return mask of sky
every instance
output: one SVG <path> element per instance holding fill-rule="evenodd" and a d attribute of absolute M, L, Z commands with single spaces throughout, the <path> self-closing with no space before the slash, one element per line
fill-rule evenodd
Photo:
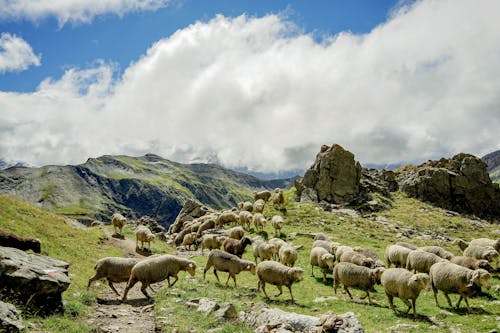
<path fill-rule="evenodd" d="M 226 167 L 264 173 L 280 173 L 306 169 L 311 165 L 321 145 L 336 143 L 351 151 L 362 164 L 406 164 L 452 156 L 460 152 L 482 156 L 500 148 L 500 24 L 497 18 L 500 8 L 499 0 L 347 0 L 311 1 L 80 0 L 51 1 L 35 0 L 0 0 L 0 159 L 10 163 L 22 162 L 32 166 L 52 164 L 78 164 L 105 154 L 140 156 L 149 152 L 182 163 L 201 162 L 217 163 Z"/>

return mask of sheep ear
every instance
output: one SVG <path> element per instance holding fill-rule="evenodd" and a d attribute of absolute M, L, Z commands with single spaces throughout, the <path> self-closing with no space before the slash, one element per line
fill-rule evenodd
<path fill-rule="evenodd" d="M 246 269 L 249 270 L 250 270 L 250 265 L 247 265 Z"/>
<path fill-rule="evenodd" d="M 412 282 L 416 282 L 418 280 L 416 275 L 413 275 L 409 280 Z"/>
<path fill-rule="evenodd" d="M 469 288 L 474 286 L 475 282 L 478 280 L 479 276 L 480 275 L 478 271 L 474 271 L 471 279 L 469 283 L 466 287 L 470 287 Z"/>
<path fill-rule="evenodd" d="M 193 264 L 191 263 L 187 266 L 191 268 L 193 267 Z"/>

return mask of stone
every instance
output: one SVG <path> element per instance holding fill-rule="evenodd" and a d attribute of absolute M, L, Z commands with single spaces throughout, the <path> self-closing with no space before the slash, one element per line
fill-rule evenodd
<path fill-rule="evenodd" d="M 0 332 L 9 332 L 13 333 L 22 332 L 25 327 L 22 322 L 22 318 L 17 310 L 14 305 L 0 301 Z"/>
<path fill-rule="evenodd" d="M 208 315 L 216 311 L 220 308 L 220 306 L 216 301 L 206 298 L 201 298 L 198 303 L 199 305 L 197 309 L 197 311 L 204 313 L 206 315 Z"/>
<path fill-rule="evenodd" d="M 63 309 L 61 294 L 69 287 L 71 281 L 68 275 L 68 271 L 69 263 L 46 256 L 37 254 L 31 254 L 14 248 L 0 247 L 0 279 L 3 283 L 0 287 L 0 298 L 4 299 L 8 297 L 9 301 L 26 306 L 27 310 L 39 313 L 41 315 L 49 314 Z"/>
<path fill-rule="evenodd" d="M 214 312 L 214 317 L 220 320 L 234 320 L 238 318 L 238 314 L 233 304 L 231 303 L 227 303 L 222 305 L 221 305 L 219 309 Z"/>
<path fill-rule="evenodd" d="M 199 203 L 192 200 L 187 200 L 178 214 L 173 224 L 169 226 L 168 233 L 170 234 L 179 233 L 182 229 L 183 223 L 194 219 L 200 217 L 211 211 L 207 207 L 202 205 Z"/>

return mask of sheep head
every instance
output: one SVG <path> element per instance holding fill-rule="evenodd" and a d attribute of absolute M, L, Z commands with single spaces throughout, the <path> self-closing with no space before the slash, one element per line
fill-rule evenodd
<path fill-rule="evenodd" d="M 376 284 L 380 285 L 381 283 L 381 278 L 382 274 L 385 270 L 386 269 L 382 267 L 378 267 L 371 270 L 371 280 L 373 284 Z"/>
<path fill-rule="evenodd" d="M 193 261 L 189 261 L 188 266 L 187 264 L 186 270 L 190 275 L 194 277 L 195 275 L 196 267 L 196 263 Z"/>
<path fill-rule="evenodd" d="M 430 278 L 428 274 L 424 273 L 417 273 L 412 276 L 409 281 L 409 285 L 412 286 L 417 286 L 420 290 L 425 289 L 429 291 L 431 287 L 430 284 Z"/>
<path fill-rule="evenodd" d="M 491 280 L 490 282 L 491 277 L 490 273 L 483 269 L 478 269 L 473 271 L 471 280 L 467 286 L 468 287 L 474 287 L 472 286 L 476 285 L 479 287 L 485 287 L 486 289 L 490 289 L 491 287 Z"/>
<path fill-rule="evenodd" d="M 304 270 L 300 268 L 296 267 L 292 267 L 294 268 L 290 268 L 289 271 L 290 272 L 294 282 L 300 281 L 303 280 L 304 274 Z"/>
<path fill-rule="evenodd" d="M 256 266 L 253 262 L 247 261 L 244 262 L 248 265 L 246 265 L 245 270 L 250 272 L 251 274 L 255 275 L 256 273 Z"/>
<path fill-rule="evenodd" d="M 490 271 L 494 268 L 489 264 L 488 260 L 483 259 L 479 259 L 475 268 L 478 269 L 483 269 L 489 271 Z"/>

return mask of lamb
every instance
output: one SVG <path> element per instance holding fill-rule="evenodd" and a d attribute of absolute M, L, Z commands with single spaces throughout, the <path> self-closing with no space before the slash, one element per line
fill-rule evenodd
<path fill-rule="evenodd" d="M 314 237 L 314 241 L 318 240 L 322 240 L 331 241 L 331 239 L 329 237 L 322 233 L 317 233 Z"/>
<path fill-rule="evenodd" d="M 257 264 L 257 258 L 261 258 L 261 261 L 267 260 L 271 260 L 274 256 L 275 257 L 278 252 L 278 250 L 274 244 L 270 244 L 263 241 L 257 241 L 255 245 L 253 247 L 253 252 L 255 261 Z"/>
<path fill-rule="evenodd" d="M 295 302 L 293 296 L 291 288 L 292 284 L 301 281 L 303 278 L 304 270 L 300 268 L 296 267 L 290 268 L 284 265 L 274 261 L 263 261 L 257 265 L 256 270 L 257 275 L 259 279 L 258 286 L 257 285 L 258 290 L 262 289 L 263 292 L 267 298 L 269 298 L 266 292 L 265 288 L 265 284 L 269 283 L 278 287 L 279 293 L 275 296 L 280 296 L 282 293 L 282 285 L 288 287 L 291 297 L 292 302 Z"/>
<path fill-rule="evenodd" d="M 119 297 L 120 295 L 113 285 L 113 283 L 120 282 L 128 282 L 133 266 L 139 262 L 139 259 L 135 258 L 106 257 L 105 257 L 97 261 L 94 267 L 95 275 L 88 280 L 87 291 L 93 282 L 101 279 L 106 277 L 109 286 Z"/>
<path fill-rule="evenodd" d="M 130 277 L 123 295 L 122 301 L 126 301 L 128 292 L 137 282 L 141 281 L 141 291 L 148 299 L 150 298 L 145 289 L 152 284 L 167 279 L 168 285 L 170 288 L 177 282 L 179 270 L 188 272 L 191 276 L 195 276 L 196 267 L 196 263 L 193 261 L 167 254 L 167 255 L 154 256 L 145 259 L 136 264 L 131 271 Z M 170 283 L 170 277 L 174 277 L 174 281 Z"/>
<path fill-rule="evenodd" d="M 314 266 L 318 266 L 321 270 L 323 274 L 323 281 L 327 282 L 326 281 L 326 273 L 328 269 L 332 269 L 334 265 L 335 256 L 330 253 L 322 247 L 316 247 L 311 249 L 310 256 L 311 272 L 311 276 L 315 277 L 313 272 Z"/>
<path fill-rule="evenodd" d="M 426 246 L 418 248 L 419 250 L 427 252 L 432 253 L 444 259 L 450 260 L 454 256 L 453 253 L 450 252 L 446 250 L 441 247 L 437 246 Z"/>
<path fill-rule="evenodd" d="M 487 260 L 481 259 L 477 259 L 472 257 L 462 256 L 455 256 L 449 261 L 451 262 L 459 265 L 473 270 L 480 269 L 484 269 L 491 272 L 493 269 L 492 267 Z"/>
<path fill-rule="evenodd" d="M 418 247 L 412 244 L 407 243 L 405 242 L 399 241 L 395 243 L 397 244 L 395 245 L 397 245 L 408 248 L 408 249 L 413 250 L 417 250 L 418 248 Z"/>
<path fill-rule="evenodd" d="M 408 255 L 412 250 L 408 248 L 398 245 L 390 245 L 386 247 L 385 254 L 385 258 L 387 263 L 387 267 L 391 267 L 391 264 L 393 264 L 397 267 L 401 268 L 406 266 L 407 257 Z"/>
<path fill-rule="evenodd" d="M 152 233 L 148 227 L 143 225 L 139 225 L 136 230 L 135 232 L 136 238 L 136 248 L 138 248 L 138 242 L 141 242 L 141 249 L 145 248 L 144 247 L 144 242 L 148 243 L 149 250 L 150 248 L 151 250 L 151 245 L 150 243 L 155 240 L 155 235 Z"/>
<path fill-rule="evenodd" d="M 227 237 L 237 239 L 239 240 L 240 239 L 243 237 L 245 232 L 242 227 L 238 226 L 236 227 L 234 227 L 228 230 L 227 231 Z"/>
<path fill-rule="evenodd" d="M 233 211 L 225 211 L 218 216 L 216 220 L 216 225 L 221 227 L 222 226 L 225 224 L 236 223 L 239 221 L 239 213 L 237 213 Z"/>
<path fill-rule="evenodd" d="M 380 277 L 384 271 L 384 268 L 380 267 L 372 269 L 345 262 L 340 262 L 333 268 L 334 290 L 335 294 L 337 293 L 337 289 L 340 284 L 343 284 L 345 290 L 352 301 L 353 298 L 348 288 L 349 286 L 366 292 L 366 295 L 362 299 L 368 297 L 369 303 L 372 304 L 369 292 L 374 286 L 376 284 L 380 284 Z"/>
<path fill-rule="evenodd" d="M 438 301 L 437 296 L 438 290 L 442 290 L 451 308 L 452 305 L 448 293 L 456 293 L 461 295 L 456 305 L 457 309 L 458 308 L 462 299 L 464 299 L 468 309 L 470 312 L 470 309 L 467 297 L 472 296 L 478 292 L 483 286 L 487 289 L 491 289 L 491 284 L 490 280 L 491 276 L 486 270 L 482 269 L 472 270 L 450 262 L 441 262 L 433 265 L 430 270 L 429 275 L 430 275 L 431 285 L 434 295 L 436 306 L 440 307 Z"/>
<path fill-rule="evenodd" d="M 221 247 L 226 238 L 225 236 L 221 236 L 214 234 L 206 234 L 202 236 L 201 243 L 201 253 L 203 256 L 203 249 L 208 248 L 209 250 L 218 249 Z"/>
<path fill-rule="evenodd" d="M 214 268 L 213 272 L 216 277 L 218 282 L 221 283 L 217 274 L 217 270 L 229 273 L 228 278 L 226 281 L 226 287 L 231 276 L 234 279 L 235 287 L 237 286 L 236 279 L 236 275 L 243 271 L 248 271 L 255 276 L 255 269 L 256 265 L 249 261 L 243 260 L 236 256 L 223 251 L 217 250 L 212 250 L 209 255 L 207 261 L 204 271 L 203 277 L 205 280 L 205 275 L 208 270 L 212 267 Z"/>
<path fill-rule="evenodd" d="M 0 246 L 16 248 L 24 251 L 31 250 L 35 253 L 41 253 L 41 244 L 40 240 L 32 238 L 24 238 L 9 232 L 4 231 L 0 229 Z"/>
<path fill-rule="evenodd" d="M 339 262 L 349 262 L 357 265 L 366 267 L 371 268 L 374 266 L 375 262 L 372 258 L 367 257 L 362 254 L 355 251 L 347 251 L 343 253 L 339 259 Z"/>
<path fill-rule="evenodd" d="M 413 270 L 415 274 L 416 272 L 425 273 L 429 273 L 430 267 L 434 264 L 438 262 L 447 261 L 447 260 L 440 257 L 435 254 L 419 250 L 413 250 L 407 255 L 406 269 L 410 271 Z"/>
<path fill-rule="evenodd" d="M 389 303 L 391 309 L 396 312 L 393 302 L 393 298 L 396 297 L 400 298 L 408 307 L 405 313 L 409 312 L 410 308 L 413 308 L 413 316 L 416 317 L 416 301 L 420 293 L 424 289 L 429 290 L 429 285 L 430 279 L 428 274 L 422 273 L 414 274 L 403 268 L 391 268 L 384 271 L 381 276 L 381 283 L 385 290 Z"/>
<path fill-rule="evenodd" d="M 271 223 L 275 231 L 275 235 L 279 235 L 283 224 L 284 224 L 284 218 L 278 215 L 274 215 L 271 220 Z"/>
<path fill-rule="evenodd" d="M 341 244 L 337 243 L 327 240 L 315 240 L 313 243 L 312 248 L 319 247 L 323 248 L 329 252 L 329 253 L 334 254 L 336 253 L 336 250 L 340 245 Z"/>
<path fill-rule="evenodd" d="M 470 245 L 464 250 L 463 255 L 465 256 L 472 257 L 478 259 L 483 259 L 487 260 L 491 263 L 495 263 L 495 266 L 498 267 L 498 265 L 499 253 L 492 247 L 485 247 L 474 245 Z"/>
<path fill-rule="evenodd" d="M 496 251 L 500 252 L 500 239 L 495 239 L 497 240 L 486 238 L 477 238 L 479 239 L 474 239 L 470 241 L 469 245 L 479 246 L 488 247 L 493 247 Z"/>
<path fill-rule="evenodd" d="M 115 233 L 118 234 L 122 234 L 122 229 L 123 227 L 127 222 L 126 218 L 122 215 L 118 213 L 114 213 L 112 216 L 112 224 L 114 228 Z"/>
<path fill-rule="evenodd" d="M 268 201 L 271 196 L 271 192 L 267 190 L 263 190 L 265 191 L 255 192 L 253 192 L 254 200 L 254 202 L 260 199 L 266 202 Z M 255 205 L 254 208 L 255 210 Z"/>
<path fill-rule="evenodd" d="M 192 232 L 184 236 L 183 243 L 181 244 L 189 249 L 187 250 L 191 250 L 191 246 L 196 244 L 197 238 L 198 240 L 197 234 L 196 232 Z"/>
<path fill-rule="evenodd" d="M 255 201 L 253 205 L 253 209 L 255 213 L 262 213 L 264 209 L 265 205 L 265 201 L 261 199 L 259 199 Z"/>
<path fill-rule="evenodd" d="M 253 204 L 249 201 L 244 201 L 246 202 L 242 202 L 238 203 L 238 207 L 243 211 L 253 212 Z"/>
<path fill-rule="evenodd" d="M 229 253 L 237 256 L 241 258 L 245 250 L 246 246 L 252 244 L 252 241 L 247 237 L 245 236 L 241 238 L 243 239 L 238 240 L 230 238 L 228 238 L 224 241 L 223 246 L 224 250 Z"/>
<path fill-rule="evenodd" d="M 239 217 L 240 225 L 243 227 L 249 228 L 251 224 L 253 219 L 253 214 L 248 211 L 242 211 L 239 213 Z"/>
<path fill-rule="evenodd" d="M 253 215 L 253 221 L 255 228 L 257 232 L 262 231 L 263 231 L 265 226 L 267 223 L 267 221 L 265 217 L 261 213 L 257 213 Z"/>
<path fill-rule="evenodd" d="M 280 262 L 286 266 L 291 267 L 293 267 L 296 261 L 298 256 L 297 251 L 294 246 L 290 245 L 291 244 L 287 244 L 285 245 L 280 247 L 279 252 L 279 258 Z"/>

